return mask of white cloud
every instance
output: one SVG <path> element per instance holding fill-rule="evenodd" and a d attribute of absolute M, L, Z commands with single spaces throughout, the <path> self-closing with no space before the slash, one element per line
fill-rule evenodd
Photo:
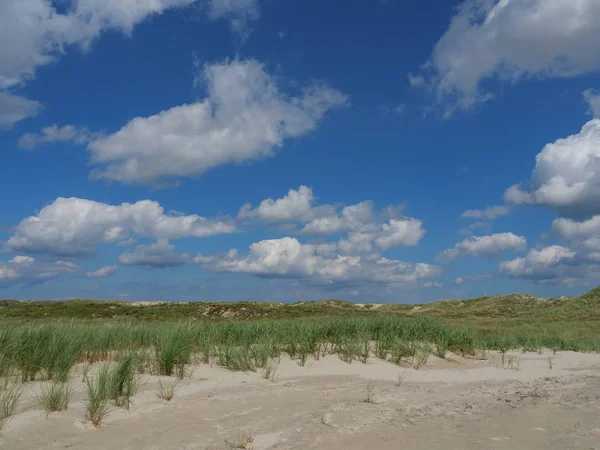
<path fill-rule="evenodd" d="M 132 233 L 157 239 L 176 239 L 186 237 L 206 237 L 235 231 L 234 225 L 227 219 L 209 219 L 196 215 L 180 215 L 176 216 L 164 214 L 164 209 L 157 202 L 145 200 L 130 204 L 112 205 L 79 198 L 58 198 L 51 204 L 43 208 L 37 215 L 26 218 L 16 227 L 14 235 L 3 244 L 8 251 L 52 254 L 57 255 L 79 255 L 92 254 L 99 243 L 115 243 L 127 238 Z"/>
<path fill-rule="evenodd" d="M 431 288 L 435 287 L 439 288 L 444 286 L 444 284 L 440 282 L 436 281 L 428 281 L 430 282 L 425 282 L 423 285 L 423 287 L 427 288 Z"/>
<path fill-rule="evenodd" d="M 514 83 L 527 78 L 552 77 L 571 77 L 598 71 L 600 67 L 600 52 L 596 43 L 600 41 L 600 3 L 596 0 L 466 0 L 457 9 L 448 29 L 435 46 L 431 58 L 424 66 L 424 70 L 431 75 L 429 82 L 441 101 L 449 101 L 466 109 L 475 103 L 491 99 L 492 94 L 482 89 L 482 82 L 493 78 Z"/>
<path fill-rule="evenodd" d="M 391 220 L 389 223 L 381 225 L 381 229 L 376 233 L 375 242 L 380 249 L 385 250 L 391 248 L 413 246 L 419 243 L 425 233 L 421 221 L 413 218 L 398 220 Z"/>
<path fill-rule="evenodd" d="M 56 3 L 49 0 L 3 0 L 0 18 L 0 90 L 21 84 L 34 77 L 37 68 L 55 61 L 71 45 L 77 45 L 85 50 L 106 30 L 115 30 L 127 35 L 131 34 L 136 25 L 153 16 L 161 14 L 168 9 L 188 6 L 197 0 L 68 0 L 60 2 L 62 9 L 56 10 Z M 208 18 L 215 20 L 223 18 L 230 20 L 233 30 L 240 35 L 247 34 L 245 28 L 248 22 L 258 17 L 257 0 L 208 0 Z"/>
<path fill-rule="evenodd" d="M 25 256 L 16 256 L 7 262 L 0 262 L 0 287 L 16 283 L 31 283 L 40 282 L 66 274 L 72 273 L 80 269 L 72 263 L 63 261 L 50 262 L 38 261 L 33 258 Z"/>
<path fill-rule="evenodd" d="M 309 221 L 315 216 L 329 211 L 332 208 L 328 206 L 322 207 L 313 207 L 314 196 L 311 188 L 302 185 L 297 190 L 291 189 L 284 197 L 277 199 L 265 199 L 254 210 L 250 204 L 243 205 L 238 214 L 238 219 L 256 218 L 265 223 L 280 223 L 303 222 Z"/>
<path fill-rule="evenodd" d="M 522 278 L 544 283 L 552 283 L 559 282 L 568 284 L 573 281 L 574 277 L 579 277 L 581 267 L 575 266 L 570 267 L 565 263 L 573 262 L 577 253 L 565 247 L 557 245 L 553 245 L 540 250 L 532 249 L 527 256 L 500 263 L 500 272 L 503 274 L 513 278 Z"/>
<path fill-rule="evenodd" d="M 93 272 L 88 272 L 86 276 L 96 278 L 101 278 L 108 277 L 115 273 L 118 269 L 118 266 L 114 265 L 110 265 L 112 266 L 105 266 Z"/>
<path fill-rule="evenodd" d="M 515 204 L 535 204 L 548 206 L 558 211 L 561 215 L 579 217 L 600 213 L 600 119 L 593 119 L 586 124 L 579 133 L 546 145 L 536 158 L 536 164 L 530 184 L 527 188 L 517 185 L 507 189 L 504 195 L 505 201 Z"/>
<path fill-rule="evenodd" d="M 283 198 L 263 200 L 254 210 L 250 204 L 243 205 L 238 215 L 238 219 L 256 218 L 266 223 L 307 223 L 299 232 L 306 235 L 328 235 L 342 233 L 349 233 L 337 245 L 329 244 L 336 251 L 344 253 L 365 253 L 372 252 L 374 243 L 380 250 L 387 250 L 391 248 L 413 246 L 419 243 L 425 233 L 422 222 L 416 219 L 403 216 L 404 205 L 392 205 L 376 213 L 373 201 L 365 201 L 339 209 L 337 205 L 315 205 L 312 189 L 301 185 L 297 190 L 291 189 Z"/>
<path fill-rule="evenodd" d="M 239 256 L 237 251 L 233 250 L 224 255 L 208 256 L 198 255 L 194 261 L 211 270 L 238 273 L 246 273 L 261 277 L 270 278 L 284 277 L 289 278 L 306 279 L 319 284 L 369 282 L 393 285 L 413 285 L 422 279 L 433 277 L 439 273 L 439 267 L 423 263 L 411 264 L 380 257 L 366 258 L 359 256 L 344 256 L 333 253 L 323 254 L 319 245 L 301 244 L 296 238 L 287 237 L 280 239 L 266 240 L 251 244 L 248 256 Z"/>
<path fill-rule="evenodd" d="M 61 142 L 73 141 L 78 144 L 83 144 L 100 137 L 101 133 L 93 133 L 84 127 L 78 127 L 71 125 L 67 125 L 60 127 L 55 124 L 44 128 L 38 133 L 27 133 L 21 136 L 18 141 L 18 146 L 23 149 L 31 150 L 44 143 Z"/>
<path fill-rule="evenodd" d="M 555 219 L 552 224 L 552 232 L 566 239 L 575 239 L 579 240 L 596 236 L 600 236 L 600 214 L 583 221 L 575 221 L 571 219 L 563 218 Z"/>
<path fill-rule="evenodd" d="M 258 0 L 208 0 L 208 8 L 209 18 L 215 20 L 223 18 L 229 20 L 231 31 L 237 35 L 239 39 L 243 42 L 248 38 L 251 30 L 248 29 L 248 24 L 252 21 L 258 20 L 259 14 L 259 7 Z"/>
<path fill-rule="evenodd" d="M 174 247 L 165 240 L 160 240 L 155 243 L 150 245 L 139 245 L 132 251 L 120 255 L 118 259 L 121 264 L 128 265 L 146 266 L 160 268 L 181 266 L 192 261 L 191 255 L 185 254 L 178 254 L 173 251 Z"/>
<path fill-rule="evenodd" d="M 589 113 L 596 118 L 600 118 L 600 91 L 593 89 L 589 89 L 584 91 L 583 95 L 585 100 L 589 106 Z"/>
<path fill-rule="evenodd" d="M 152 184 L 176 180 L 182 177 L 196 177 L 208 170 L 221 165 L 246 162 L 274 155 L 287 138 L 297 137 L 314 129 L 328 110 L 346 105 L 347 97 L 337 90 L 321 85 L 315 85 L 304 90 L 300 97 L 288 97 L 278 90 L 275 79 L 265 72 L 263 65 L 255 60 L 240 61 L 236 60 L 204 66 L 204 76 L 208 89 L 208 97 L 200 102 L 174 107 L 147 118 L 139 117 L 132 120 L 119 131 L 89 144 L 93 164 L 107 166 L 93 172 L 95 177 L 131 184 Z"/>
<path fill-rule="evenodd" d="M 335 208 L 331 205 L 329 209 L 329 214 L 316 218 L 306 225 L 300 232 L 304 234 L 332 234 L 351 231 L 359 231 L 364 229 L 366 225 L 375 222 L 376 218 L 374 211 L 374 203 L 370 201 L 365 201 L 344 207 L 339 214 L 335 214 Z"/>
<path fill-rule="evenodd" d="M 36 101 L 29 100 L 23 97 L 0 91 L 0 129 L 10 129 L 16 123 L 28 117 L 35 116 L 41 108 L 41 104 Z M 0 60 L 2 54 L 0 51 Z"/>
<path fill-rule="evenodd" d="M 455 283 L 457 285 L 461 285 L 467 282 L 477 281 L 489 278 L 493 277 L 492 276 L 492 274 L 488 273 L 481 273 L 483 274 L 469 275 L 468 275 L 456 278 Z"/>
<path fill-rule="evenodd" d="M 509 251 L 517 252 L 526 250 L 526 241 L 524 237 L 516 235 L 512 233 L 501 233 L 492 235 L 472 237 L 464 240 L 456 244 L 453 248 L 443 251 L 439 256 L 440 260 L 449 261 L 454 259 L 459 256 L 472 256 L 476 257 L 481 256 L 490 258 L 499 256 L 502 252 Z"/>
<path fill-rule="evenodd" d="M 484 219 L 491 220 L 508 215 L 511 209 L 506 206 L 492 206 L 482 210 L 467 210 L 462 213 L 461 216 L 462 219 Z"/>
<path fill-rule="evenodd" d="M 419 75 L 408 74 L 408 78 L 410 86 L 413 87 L 421 87 L 425 84 L 425 80 L 426 81 L 424 77 Z"/>
<path fill-rule="evenodd" d="M 190 4 L 194 0 L 138 0 L 132 1 L 110 0 L 82 0 L 61 2 L 65 10 L 58 12 L 50 0 L 3 0 L 0 24 L 0 89 L 5 89 L 33 78 L 38 67 L 52 62 L 64 52 L 68 46 L 76 44 L 85 49 L 105 30 L 113 29 L 130 35 L 134 26 L 153 15 L 162 13 L 166 9 Z"/>

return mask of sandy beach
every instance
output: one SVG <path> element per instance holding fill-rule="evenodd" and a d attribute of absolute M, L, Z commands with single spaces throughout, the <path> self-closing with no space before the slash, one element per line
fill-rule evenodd
<path fill-rule="evenodd" d="M 283 355 L 273 381 L 266 380 L 261 372 L 233 372 L 213 364 L 190 367 L 171 402 L 157 396 L 159 380 L 165 385 L 175 382 L 175 378 L 145 375 L 145 386 L 134 396 L 130 410 L 114 407 L 98 429 L 84 420 L 86 398 L 81 375 L 72 377 L 74 394 L 67 411 L 47 414 L 37 403 L 36 394 L 41 388 L 41 381 L 28 384 L 18 413 L 10 420 L 0 441 L 0 448 L 13 449 L 77 448 L 86 449 L 228 449 L 232 448 L 265 449 L 545 449 L 600 449 L 600 355 L 569 352 L 526 353 L 516 352 L 505 355 L 505 369 L 500 353 L 488 352 L 485 359 L 467 358 L 451 355 L 446 361 L 430 355 L 427 365 L 416 370 L 407 364 L 400 366 L 371 357 L 365 365 L 355 360 L 350 365 L 334 355 L 307 361 L 304 367 Z M 88 376 L 93 377 L 99 367 L 94 367 Z"/>

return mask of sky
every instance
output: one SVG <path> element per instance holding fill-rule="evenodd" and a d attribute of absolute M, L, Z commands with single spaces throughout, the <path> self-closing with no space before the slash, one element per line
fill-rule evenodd
<path fill-rule="evenodd" d="M 31 299 L 97 298 L 127 300 L 246 300 L 291 301 L 339 298 L 357 302 L 420 303 L 433 300 L 524 292 L 545 297 L 580 294 L 600 283 L 600 45 L 600 3 L 596 0 L 357 0 L 343 3 L 325 0 L 0 0 L 0 298 Z"/>

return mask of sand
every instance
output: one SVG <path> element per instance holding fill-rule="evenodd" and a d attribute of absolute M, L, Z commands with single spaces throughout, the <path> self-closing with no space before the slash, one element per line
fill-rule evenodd
<path fill-rule="evenodd" d="M 502 368 L 500 354 L 489 353 L 486 360 L 467 359 L 454 356 L 451 362 L 431 356 L 426 366 L 418 370 L 370 358 L 365 365 L 357 361 L 348 364 L 333 356 L 308 361 L 304 367 L 283 356 L 274 382 L 263 379 L 260 373 L 235 373 L 216 366 L 200 365 L 181 384 L 174 399 L 168 403 L 156 396 L 159 377 L 149 376 L 143 390 L 134 397 L 130 411 L 115 407 L 99 429 L 84 421 L 85 396 L 81 379 L 73 377 L 75 393 L 67 411 L 46 414 L 34 399 L 41 383 L 29 384 L 18 414 L 11 419 L 0 442 L 1 449 L 43 449 L 65 448 L 88 449 L 222 449 L 239 448 L 266 449 L 415 449 L 423 450 L 476 449 L 600 449 L 600 355 L 562 352 L 557 354 L 510 353 L 513 369 Z M 373 403 L 365 402 L 368 385 L 373 385 Z"/>

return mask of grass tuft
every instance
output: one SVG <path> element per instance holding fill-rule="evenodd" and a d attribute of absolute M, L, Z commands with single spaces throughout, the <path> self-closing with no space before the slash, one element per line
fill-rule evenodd
<path fill-rule="evenodd" d="M 4 428 L 8 422 L 11 416 L 15 414 L 17 408 L 23 392 L 23 386 L 19 384 L 15 379 L 6 378 L 0 381 L 0 436 Z"/>
<path fill-rule="evenodd" d="M 171 401 L 175 396 L 177 390 L 179 386 L 179 384 L 177 380 L 169 384 L 164 385 L 160 379 L 159 381 L 159 386 L 157 396 L 162 399 L 166 401 Z"/>
<path fill-rule="evenodd" d="M 70 399 L 73 393 L 73 387 L 67 383 L 61 382 L 55 380 L 48 386 L 42 386 L 40 392 L 36 397 L 39 404 L 48 412 L 57 412 L 67 410 Z"/>
<path fill-rule="evenodd" d="M 94 426 L 99 427 L 110 410 L 109 398 L 110 394 L 110 382 L 111 374 L 106 365 L 101 370 L 97 378 L 93 379 L 88 377 L 86 381 L 87 404 L 86 405 L 86 417 Z"/>

